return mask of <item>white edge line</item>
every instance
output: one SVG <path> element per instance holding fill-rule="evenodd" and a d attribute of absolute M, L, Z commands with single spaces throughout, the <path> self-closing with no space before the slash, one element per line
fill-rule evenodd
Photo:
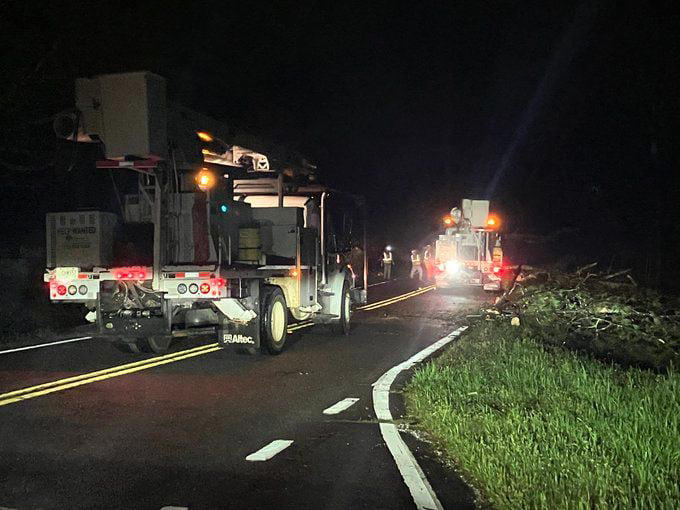
<path fill-rule="evenodd" d="M 411 494 L 418 509 L 432 509 L 443 510 L 442 506 L 424 473 L 406 444 L 402 439 L 395 424 L 391 423 L 380 423 L 380 430 L 383 437 Z M 393 421 L 389 406 L 389 396 L 391 386 L 399 373 L 412 367 L 460 335 L 468 326 L 462 326 L 426 348 L 420 351 L 407 360 L 395 366 L 383 374 L 373 385 L 373 403 L 376 416 L 380 421 Z"/>
<path fill-rule="evenodd" d="M 291 445 L 295 441 L 291 440 L 284 440 L 278 439 L 273 441 L 259 450 L 245 457 L 247 461 L 265 461 L 270 459 Z"/>
<path fill-rule="evenodd" d="M 33 345 L 12 349 L 0 351 L 0 355 L 3 354 L 21 351 L 39 348 L 55 345 L 68 343 L 80 341 L 90 339 L 94 337 L 88 336 L 84 336 L 86 337 L 81 337 L 57 341 L 41 344 Z"/>
<path fill-rule="evenodd" d="M 324 410 L 323 414 L 327 415 L 331 415 L 338 414 L 343 411 L 347 409 L 360 400 L 357 398 L 346 398 L 342 400 Z"/>

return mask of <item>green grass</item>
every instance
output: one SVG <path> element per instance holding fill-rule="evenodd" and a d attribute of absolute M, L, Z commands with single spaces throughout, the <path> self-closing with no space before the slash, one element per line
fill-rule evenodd
<path fill-rule="evenodd" d="M 484 502 L 496 508 L 660 508 L 677 508 L 680 500 L 680 375 L 676 372 L 660 374 L 634 369 L 615 368 L 561 349 L 548 349 L 528 336 L 528 330 L 511 326 L 499 320 L 474 326 L 458 343 L 440 358 L 417 371 L 406 390 L 409 417 L 439 445 L 456 466 L 481 492 Z"/>

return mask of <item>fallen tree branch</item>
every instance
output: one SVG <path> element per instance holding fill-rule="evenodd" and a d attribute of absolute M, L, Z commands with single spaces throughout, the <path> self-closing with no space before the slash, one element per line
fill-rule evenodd
<path fill-rule="evenodd" d="M 606 280 L 612 279 L 618 276 L 620 276 L 629 273 L 631 270 L 631 268 L 629 268 L 615 273 L 604 276 L 603 279 Z"/>

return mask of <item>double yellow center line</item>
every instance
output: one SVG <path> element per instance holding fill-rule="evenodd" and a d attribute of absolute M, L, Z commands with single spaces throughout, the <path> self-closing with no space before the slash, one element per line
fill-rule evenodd
<path fill-rule="evenodd" d="M 400 295 L 380 301 L 368 304 L 357 308 L 357 310 L 372 310 L 389 305 L 411 298 L 425 293 L 435 289 L 436 287 L 435 285 L 431 285 L 411 292 Z"/>
<path fill-rule="evenodd" d="M 56 392 L 136 372 L 157 366 L 171 363 L 192 357 L 209 353 L 220 349 L 217 343 L 214 343 L 140 361 L 117 366 L 93 372 L 54 381 L 5 393 L 0 395 L 0 406 L 15 403 Z"/>
<path fill-rule="evenodd" d="M 37 385 L 5 393 L 0 394 L 0 406 L 19 402 L 41 396 L 132 373 L 202 355 L 222 349 L 217 343 L 210 344 L 130 363 Z M 359 307 L 356 310 L 372 310 L 399 302 L 425 293 L 435 289 L 435 284 L 411 292 Z M 305 320 L 287 327 L 288 333 L 315 325 L 311 320 Z"/>

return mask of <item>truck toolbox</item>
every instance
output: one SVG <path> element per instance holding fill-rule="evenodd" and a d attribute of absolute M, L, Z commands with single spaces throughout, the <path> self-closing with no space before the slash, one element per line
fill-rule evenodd
<path fill-rule="evenodd" d="M 67 267 L 91 268 L 97 266 L 106 266 L 112 264 L 113 254 L 113 243 L 114 233 L 117 223 L 117 218 L 115 214 L 97 211 L 48 213 L 46 220 L 47 268 Z"/>

